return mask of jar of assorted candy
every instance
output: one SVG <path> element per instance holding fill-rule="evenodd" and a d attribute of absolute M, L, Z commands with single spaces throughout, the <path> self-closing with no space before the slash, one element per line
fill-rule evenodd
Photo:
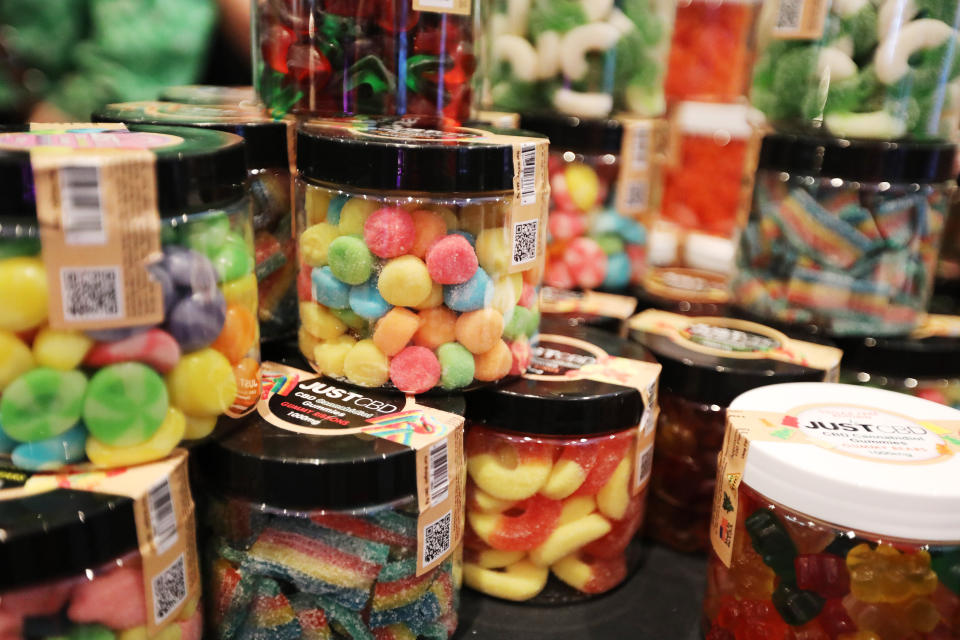
<path fill-rule="evenodd" d="M 393 386 L 408 393 L 421 393 L 437 387 L 450 391 L 519 374 L 540 321 L 536 291 L 542 278 L 547 200 L 546 139 L 498 135 L 476 129 L 435 129 L 418 127 L 415 120 L 356 120 L 303 125 L 298 134 L 298 232 L 301 267 L 299 278 L 301 351 L 318 372 L 365 387 Z"/>
<path fill-rule="evenodd" d="M 960 472 L 959 411 L 937 404 L 890 391 L 834 384 L 800 383 L 764 387 L 739 396 L 731 406 L 723 453 L 711 528 L 713 552 L 709 560 L 703 628 L 707 639 L 802 638 L 945 640 L 960 637 L 960 491 L 955 480 Z"/>
<path fill-rule="evenodd" d="M 244 637 L 277 638 L 325 637 L 378 638 L 449 638 L 456 628 L 461 578 L 460 538 L 463 528 L 462 395 L 429 398 L 430 404 L 443 410 L 429 409 L 400 394 L 344 388 L 310 373 L 278 366 L 265 376 L 265 393 L 257 414 L 251 414 L 239 429 L 195 451 L 203 495 L 202 533 L 205 543 L 208 637 L 222 639 Z M 422 510 L 418 505 L 418 467 L 422 463 L 430 475 L 430 485 L 445 502 Z M 428 431 L 443 438 L 419 451 L 404 444 Z M 445 510 L 438 517 L 430 514 L 449 502 Z"/>
<path fill-rule="evenodd" d="M 222 104 L 197 105 L 188 103 L 158 102 L 145 101 L 108 105 L 95 115 L 97 121 L 204 127 L 236 134 L 245 139 L 248 179 L 253 210 L 254 244 L 259 295 L 260 339 L 268 341 L 291 337 L 295 334 L 297 301 L 295 284 L 297 272 L 292 221 L 290 165 L 288 157 L 288 123 L 268 119 L 259 108 Z"/>
<path fill-rule="evenodd" d="M 620 585 L 639 565 L 640 545 L 633 540 L 643 521 L 655 424 L 658 367 L 642 348 L 594 329 L 580 329 L 577 333 L 584 338 L 542 333 L 527 373 L 516 381 L 467 394 L 467 491 L 464 580 L 469 587 L 500 599 L 538 603 L 568 603 L 606 592 Z"/>
<path fill-rule="evenodd" d="M 649 308 L 659 309 L 689 316 L 727 316 L 729 298 L 727 277 L 714 272 L 680 267 L 659 267 L 645 272 L 642 286 L 633 288 L 632 292 L 638 300 L 637 308 L 641 310 Z"/>
<path fill-rule="evenodd" d="M 678 104 L 672 115 L 672 149 L 666 164 L 662 204 L 650 230 L 648 253 L 650 266 L 686 267 L 725 274 L 732 271 L 736 235 L 741 228 L 749 195 L 749 179 L 752 175 L 747 166 L 750 156 L 755 155 L 754 130 L 747 120 L 748 107 L 737 104 L 686 103 Z"/>
<path fill-rule="evenodd" d="M 646 346 L 662 365 L 660 407 L 646 535 L 681 552 L 702 551 L 708 549 L 710 510 L 714 493 L 718 454 L 723 437 L 728 406 L 738 395 L 756 387 L 782 382 L 835 380 L 842 353 L 836 348 L 794 340 L 766 326 L 734 319 L 684 316 L 648 309 L 630 321 L 631 337 Z"/>
<path fill-rule="evenodd" d="M 945 216 L 956 184 L 953 168 L 954 144 L 893 143 L 814 138 L 774 133 L 763 138 L 750 215 L 739 242 L 732 291 L 732 304 L 762 318 L 793 325 L 815 325 L 832 336 L 907 334 L 920 323 L 931 292 Z"/>
<path fill-rule="evenodd" d="M 472 83 L 477 61 L 474 51 L 474 37 L 471 1 L 432 2 L 417 0 L 350 1 L 304 0 L 255 0 L 253 24 L 254 83 L 261 100 L 272 115 L 294 114 L 329 116 L 344 114 L 401 115 L 430 115 L 462 122 L 469 118 L 473 100 Z"/>
<path fill-rule="evenodd" d="M 222 105 L 243 106 L 247 105 L 255 106 L 259 103 L 252 86 L 185 85 L 179 86 L 166 87 L 161 91 L 158 99 L 167 102 L 198 105 Z"/>
<path fill-rule="evenodd" d="M 196 440 L 210 435 L 221 417 L 238 416 L 253 407 L 259 390 L 257 294 L 249 198 L 246 194 L 243 139 L 227 133 L 196 128 L 107 125 L 37 125 L 30 131 L 0 133 L 0 426 L 0 462 L 31 470 L 50 470 L 87 460 L 100 467 L 126 466 L 164 457 L 182 440 Z M 37 224 L 56 212 L 56 202 L 64 202 L 64 224 Z"/>
<path fill-rule="evenodd" d="M 882 3 L 838 2 L 821 5 L 810 2 L 767 3 L 761 16 L 758 31 L 759 54 L 754 69 L 751 102 L 780 130 L 821 132 L 830 136 L 895 140 L 953 140 L 960 122 L 960 57 L 957 52 L 957 21 L 960 15 L 957 3 L 917 3 L 910 0 L 889 0 Z"/>
<path fill-rule="evenodd" d="M 483 97 L 495 107 L 523 113 L 544 111 L 587 118 L 604 118 L 615 112 L 626 112 L 642 117 L 655 117 L 663 114 L 666 106 L 663 87 L 675 9 L 675 0 L 622 0 L 579 2 L 572 0 L 494 0 L 487 17 L 489 95 Z"/>
<path fill-rule="evenodd" d="M 665 86 L 667 101 L 701 100 L 722 103 L 731 103 L 747 95 L 754 57 L 755 21 L 761 4 L 760 0 L 681 0 L 677 6 Z"/>

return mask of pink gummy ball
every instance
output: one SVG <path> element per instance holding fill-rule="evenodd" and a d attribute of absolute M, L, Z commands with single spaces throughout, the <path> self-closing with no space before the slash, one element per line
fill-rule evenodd
<path fill-rule="evenodd" d="M 477 255 L 467 239 L 457 234 L 450 234 L 436 241 L 427 252 L 426 259 L 426 265 L 431 278 L 434 282 L 445 285 L 461 284 L 468 281 L 476 272 L 479 265 Z"/>
<path fill-rule="evenodd" d="M 393 207 L 386 207 L 373 212 L 367 219 L 364 225 L 364 240 L 367 246 L 373 254 L 381 258 L 390 258 L 402 256 L 410 252 L 413 247 L 416 235 L 414 222 L 411 214 L 401 208 Z"/>
<path fill-rule="evenodd" d="M 441 374 L 441 366 L 433 351 L 425 347 L 417 346 L 407 346 L 390 361 L 389 373 L 391 381 L 401 392 L 416 394 L 426 392 L 438 384 Z"/>

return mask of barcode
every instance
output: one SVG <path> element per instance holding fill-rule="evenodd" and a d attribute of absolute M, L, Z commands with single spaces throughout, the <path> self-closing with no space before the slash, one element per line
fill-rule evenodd
<path fill-rule="evenodd" d="M 62 215 L 66 243 L 70 245 L 101 245 L 106 243 L 106 236 L 103 211 L 101 203 L 100 174 L 99 168 L 94 166 L 67 166 L 60 169 L 60 184 Z"/>
<path fill-rule="evenodd" d="M 123 317 L 122 274 L 120 267 L 78 267 L 61 269 L 61 293 L 65 320 L 70 321 L 106 319 Z"/>
<path fill-rule="evenodd" d="M 520 158 L 521 165 L 520 188 L 520 202 L 521 206 L 535 204 L 537 200 L 536 185 L 536 145 L 532 143 L 526 143 L 521 145 Z"/>
<path fill-rule="evenodd" d="M 650 130 L 645 126 L 638 125 L 634 128 L 631 143 L 630 163 L 633 170 L 644 170 L 648 167 L 649 161 L 650 135 Z"/>
<path fill-rule="evenodd" d="M 804 0 L 780 0 L 776 26 L 776 30 L 795 30 L 801 28 L 804 4 Z"/>
<path fill-rule="evenodd" d="M 635 471 L 635 476 L 637 479 L 634 486 L 643 487 L 648 481 L 652 471 L 653 449 L 653 445 L 651 442 L 638 456 L 637 463 L 637 467 Z"/>
<path fill-rule="evenodd" d="M 451 535 L 452 513 L 448 511 L 446 514 L 424 528 L 423 559 L 423 566 L 428 566 L 447 553 L 451 545 Z"/>
<path fill-rule="evenodd" d="M 430 504 L 435 505 L 447 499 L 449 495 L 448 448 L 446 438 L 430 447 L 428 458 L 428 479 Z"/>
<path fill-rule="evenodd" d="M 629 209 L 642 209 L 647 207 L 649 195 L 649 184 L 646 179 L 636 179 L 629 181 L 622 187 L 626 189 L 625 200 L 625 206 Z"/>
<path fill-rule="evenodd" d="M 538 218 L 524 222 L 518 222 L 514 224 L 512 261 L 513 266 L 530 262 L 535 260 L 537 256 L 538 244 Z"/>
<path fill-rule="evenodd" d="M 154 617 L 156 624 L 160 624 L 176 610 L 187 598 L 187 587 L 185 569 L 185 556 L 181 553 L 169 566 L 152 580 L 153 595 Z"/>
<path fill-rule="evenodd" d="M 148 504 L 153 540 L 159 554 L 164 552 L 177 542 L 178 538 L 177 521 L 169 480 L 165 479 L 150 490 L 148 494 Z"/>

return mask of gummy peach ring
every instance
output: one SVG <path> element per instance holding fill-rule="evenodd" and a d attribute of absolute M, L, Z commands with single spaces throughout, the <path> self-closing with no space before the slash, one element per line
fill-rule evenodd
<path fill-rule="evenodd" d="M 507 500 L 501 500 L 490 495 L 472 484 L 467 485 L 466 506 L 467 511 L 479 511 L 485 513 L 501 513 L 516 505 L 517 501 Z"/>
<path fill-rule="evenodd" d="M 526 560 L 522 560 L 507 567 L 501 571 L 486 569 L 471 563 L 464 563 L 464 579 L 466 584 L 476 590 L 486 594 L 508 600 L 517 601 L 527 600 L 535 596 L 543 589 L 546 584 L 549 573 L 549 568 L 539 567 Z"/>
<path fill-rule="evenodd" d="M 556 501 L 550 500 L 538 494 L 502 513 L 496 514 L 471 511 L 467 514 L 468 524 L 480 539 L 493 548 L 506 551 L 525 551 L 536 547 L 546 540 L 554 529 L 562 511 L 562 504 Z"/>
<path fill-rule="evenodd" d="M 604 536 L 610 532 L 612 528 L 610 522 L 598 513 L 591 513 L 583 517 L 560 525 L 553 530 L 545 541 L 528 553 L 530 561 L 540 566 L 547 567 L 591 542 Z"/>
<path fill-rule="evenodd" d="M 522 551 L 504 551 L 490 548 L 485 550 L 467 549 L 465 552 L 465 561 L 485 569 L 494 569 L 503 568 L 516 563 L 523 559 L 526 554 Z"/>
<path fill-rule="evenodd" d="M 551 566 L 551 570 L 559 579 L 580 592 L 590 594 L 599 594 L 610 590 L 622 582 L 626 576 L 626 561 L 622 555 L 609 559 L 599 559 L 578 552 L 570 554 L 559 560 Z"/>
<path fill-rule="evenodd" d="M 536 494 L 545 483 L 552 469 L 552 445 L 494 436 L 475 426 L 468 435 L 466 444 L 468 473 L 479 488 L 494 497 L 503 500 L 524 500 Z"/>

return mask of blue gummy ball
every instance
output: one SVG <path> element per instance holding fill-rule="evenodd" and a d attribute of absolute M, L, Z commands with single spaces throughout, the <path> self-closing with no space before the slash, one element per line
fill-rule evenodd
<path fill-rule="evenodd" d="M 349 295 L 349 307 L 359 316 L 372 320 L 380 318 L 388 312 L 392 307 L 380 294 L 376 278 L 371 278 L 365 283 L 351 287 Z"/>
<path fill-rule="evenodd" d="M 329 266 L 312 269 L 311 279 L 314 298 L 317 302 L 331 308 L 338 309 L 347 308 L 349 304 L 350 285 L 341 281 L 334 276 Z"/>
<path fill-rule="evenodd" d="M 461 284 L 443 286 L 443 292 L 444 302 L 447 307 L 458 312 L 466 312 L 481 309 L 490 305 L 493 293 L 493 282 L 482 268 L 478 268 L 473 276 L 467 281 Z"/>

